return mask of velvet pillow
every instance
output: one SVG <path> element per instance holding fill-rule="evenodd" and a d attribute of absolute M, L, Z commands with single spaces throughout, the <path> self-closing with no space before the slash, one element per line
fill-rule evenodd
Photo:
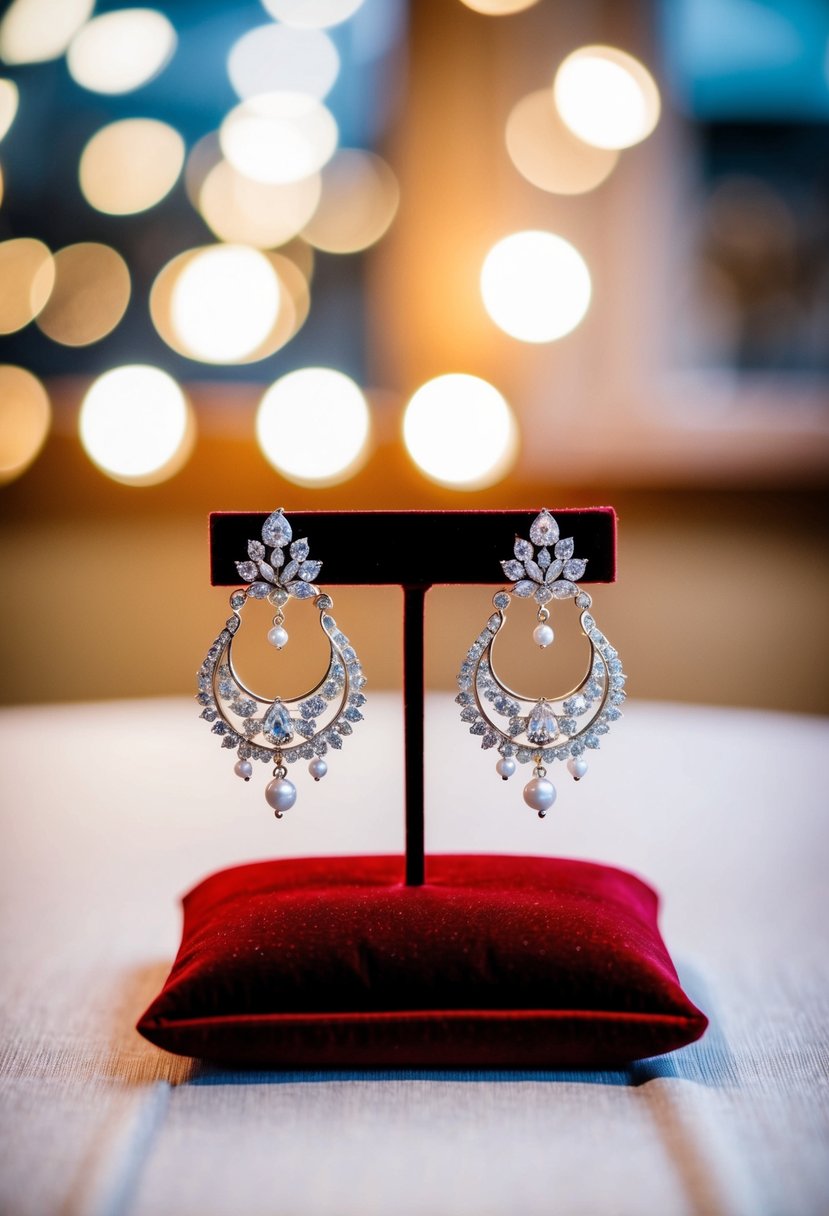
<path fill-rule="evenodd" d="M 708 1021 L 684 994 L 656 924 L 658 897 L 643 881 L 622 870 L 580 861 L 515 856 L 431 856 L 424 887 L 402 886 L 400 857 L 367 856 L 271 861 L 234 867 L 208 877 L 185 897 L 183 941 L 166 984 L 137 1024 L 141 1035 L 169 1051 L 234 1066 L 287 1068 L 306 1067 L 608 1067 L 671 1050 L 699 1038 Z"/>

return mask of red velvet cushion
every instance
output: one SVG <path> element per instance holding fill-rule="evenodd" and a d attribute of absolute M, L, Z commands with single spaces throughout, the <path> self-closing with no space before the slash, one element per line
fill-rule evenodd
<path fill-rule="evenodd" d="M 144 1037 L 170 1051 L 236 1066 L 285 1067 L 594 1067 L 619 1065 L 685 1045 L 702 1035 L 708 1020 L 685 996 L 657 927 L 657 895 L 631 873 L 587 862 L 532 857 L 480 856 L 431 856 L 427 861 L 427 885 L 414 889 L 401 885 L 402 861 L 397 857 L 368 856 L 271 861 L 232 868 L 208 877 L 185 897 L 183 941 L 166 984 L 137 1024 Z"/>

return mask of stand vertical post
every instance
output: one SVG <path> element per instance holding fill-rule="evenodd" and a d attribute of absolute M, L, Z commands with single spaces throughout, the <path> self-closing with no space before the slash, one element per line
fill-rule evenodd
<path fill-rule="evenodd" d="M 405 882 L 406 886 L 418 886 L 424 884 L 425 868 L 424 761 L 424 682 L 425 658 L 424 635 L 426 585 L 404 586 L 403 682 L 405 746 L 405 827 L 406 849 Z"/>

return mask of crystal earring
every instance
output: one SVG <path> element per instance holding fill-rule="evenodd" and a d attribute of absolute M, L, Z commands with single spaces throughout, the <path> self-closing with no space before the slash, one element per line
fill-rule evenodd
<path fill-rule="evenodd" d="M 498 748 L 497 774 L 505 781 L 515 773 L 517 764 L 533 763 L 533 776 L 523 789 L 524 800 L 542 819 L 557 797 L 554 785 L 547 778 L 546 765 L 563 760 L 576 782 L 587 774 L 586 749 L 597 749 L 612 723 L 621 716 L 620 707 L 625 699 L 625 677 L 618 654 L 597 627 L 591 613 L 592 598 L 575 584 L 585 574 L 586 560 L 574 557 L 573 538 L 560 539 L 559 528 L 553 516 L 544 509 L 531 524 L 529 541 L 516 537 L 513 558 L 500 564 L 513 585 L 497 592 L 492 600 L 495 610 L 468 652 L 458 677 L 461 717 L 473 735 L 480 736 L 482 749 Z M 574 599 L 581 612 L 580 625 L 590 644 L 590 659 L 586 674 L 576 687 L 559 697 L 525 697 L 509 689 L 495 673 L 493 648 L 496 637 L 505 624 L 511 597 L 534 598 L 539 607 L 532 639 L 543 649 L 555 641 L 547 604 L 554 600 Z"/>
<path fill-rule="evenodd" d="M 230 597 L 231 615 L 211 647 L 198 673 L 197 701 L 203 707 L 201 715 L 220 739 L 223 748 L 236 750 L 235 774 L 248 782 L 256 760 L 274 765 L 273 776 L 265 790 L 265 797 L 278 819 L 295 804 L 297 787 L 287 777 L 287 767 L 300 759 L 309 760 L 308 771 L 316 782 L 327 773 L 326 753 L 342 748 L 342 741 L 363 718 L 361 708 L 366 699 L 362 690 L 366 683 L 357 654 L 330 614 L 334 601 L 313 584 L 323 563 L 310 559 L 307 539 L 292 540 L 292 528 L 280 507 L 264 522 L 260 540 L 248 541 L 248 560 L 235 563 L 246 586 L 233 591 Z M 308 691 L 295 698 L 264 697 L 247 687 L 234 668 L 233 641 L 242 623 L 242 612 L 248 599 L 267 600 L 276 610 L 266 640 L 280 651 L 290 638 L 285 627 L 285 609 L 290 599 L 312 601 L 330 648 L 330 663 L 321 680 Z"/>

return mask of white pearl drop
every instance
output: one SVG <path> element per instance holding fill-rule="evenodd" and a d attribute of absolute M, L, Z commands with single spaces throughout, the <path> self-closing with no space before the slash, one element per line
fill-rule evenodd
<path fill-rule="evenodd" d="M 266 801 L 275 811 L 277 817 L 281 817 L 283 812 L 290 809 L 295 804 L 297 793 L 296 788 L 293 783 L 285 778 L 274 778 L 267 786 L 265 792 Z"/>
<path fill-rule="evenodd" d="M 278 649 L 282 649 L 287 644 L 289 635 L 286 629 L 282 626 L 277 625 L 273 627 L 268 631 L 267 638 L 268 642 Z"/>
<path fill-rule="evenodd" d="M 581 757 L 574 757 L 568 760 L 567 765 L 568 770 L 576 781 L 580 780 L 584 777 L 588 770 L 588 762 Z"/>
<path fill-rule="evenodd" d="M 545 648 L 553 642 L 554 638 L 554 630 L 548 625 L 544 624 L 540 624 L 533 630 L 533 638 L 540 648 Z"/>
<path fill-rule="evenodd" d="M 496 771 L 504 781 L 508 780 L 514 773 L 516 769 L 516 762 L 510 757 L 503 757 L 496 763 Z"/>
<path fill-rule="evenodd" d="M 556 798 L 556 790 L 553 784 L 545 778 L 535 777 L 524 787 L 523 796 L 527 805 L 540 813 L 545 813 L 553 804 Z"/>
<path fill-rule="evenodd" d="M 246 781 L 250 780 L 253 772 L 253 767 L 250 761 L 246 759 L 239 759 L 234 766 L 234 771 L 237 776 Z"/>
<path fill-rule="evenodd" d="M 323 759 L 318 757 L 311 761 L 308 766 L 308 771 L 315 781 L 318 781 L 325 776 L 328 770 L 327 763 Z"/>

